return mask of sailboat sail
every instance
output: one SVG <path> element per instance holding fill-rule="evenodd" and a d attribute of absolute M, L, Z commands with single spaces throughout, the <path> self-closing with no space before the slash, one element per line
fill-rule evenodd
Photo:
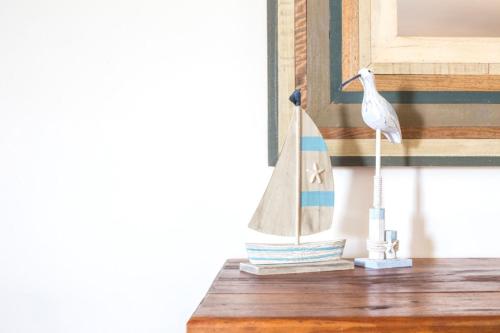
<path fill-rule="evenodd" d="M 299 112 L 302 118 L 300 151 L 301 161 L 300 194 L 301 216 L 300 235 L 308 235 L 318 233 L 330 228 L 333 216 L 334 196 L 333 189 L 334 185 L 330 159 L 326 145 L 318 129 L 310 117 L 304 112 Z M 297 118 L 296 113 L 291 121 L 291 125 L 278 161 L 268 186 L 249 224 L 249 228 L 268 234 L 284 236 L 296 236 L 295 216 L 296 194 L 296 186 L 297 178 L 295 173 L 297 160 L 297 155 L 295 143 L 297 139 L 297 130 L 295 125 Z"/>

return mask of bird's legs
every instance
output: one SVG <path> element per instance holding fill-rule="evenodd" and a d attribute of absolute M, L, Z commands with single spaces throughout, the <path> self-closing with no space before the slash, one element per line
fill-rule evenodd
<path fill-rule="evenodd" d="M 367 243 L 367 247 L 369 252 L 369 259 L 385 259 L 385 212 L 382 206 L 382 188 L 381 165 L 381 130 L 377 128 L 376 133 L 375 162 L 375 170 L 373 196 L 373 206 L 370 210 L 369 233 L 369 239 Z"/>

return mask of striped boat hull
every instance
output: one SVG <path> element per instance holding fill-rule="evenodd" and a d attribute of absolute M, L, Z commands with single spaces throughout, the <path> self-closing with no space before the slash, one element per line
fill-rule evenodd
<path fill-rule="evenodd" d="M 345 240 L 337 240 L 335 241 L 328 241 L 304 243 L 298 245 L 294 244 L 269 244 L 247 243 L 246 247 L 250 263 L 258 265 L 295 264 L 311 263 L 341 259 L 345 245 Z"/>

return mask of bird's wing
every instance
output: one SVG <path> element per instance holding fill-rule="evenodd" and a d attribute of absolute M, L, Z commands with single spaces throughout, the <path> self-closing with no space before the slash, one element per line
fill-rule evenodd
<path fill-rule="evenodd" d="M 379 99 L 381 104 L 382 110 L 387 110 L 387 113 L 385 119 L 387 128 L 392 132 L 396 132 L 401 139 L 401 131 L 398 117 L 396 112 L 392 106 L 386 99 L 382 97 L 382 98 Z"/>

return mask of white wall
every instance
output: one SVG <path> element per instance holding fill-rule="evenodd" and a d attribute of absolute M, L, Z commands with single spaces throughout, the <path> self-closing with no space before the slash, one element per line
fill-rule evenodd
<path fill-rule="evenodd" d="M 244 241 L 265 239 L 245 227 L 266 185 L 272 170 L 266 166 L 266 8 L 264 0 L 165 1 L 97 0 L 3 0 L 0 5 L 0 332 L 183 332 L 185 323 L 226 258 L 244 256 Z M 500 170 L 496 168 L 388 168 L 384 170 L 388 226 L 399 229 L 403 255 L 447 257 L 474 256 L 500 256 L 498 242 L 500 206 L 496 195 L 500 192 Z M 335 170 L 337 198 L 334 236 L 348 238 L 346 256 L 363 255 L 367 229 L 367 210 L 370 204 L 372 170 L 361 168 L 339 168 Z"/>

